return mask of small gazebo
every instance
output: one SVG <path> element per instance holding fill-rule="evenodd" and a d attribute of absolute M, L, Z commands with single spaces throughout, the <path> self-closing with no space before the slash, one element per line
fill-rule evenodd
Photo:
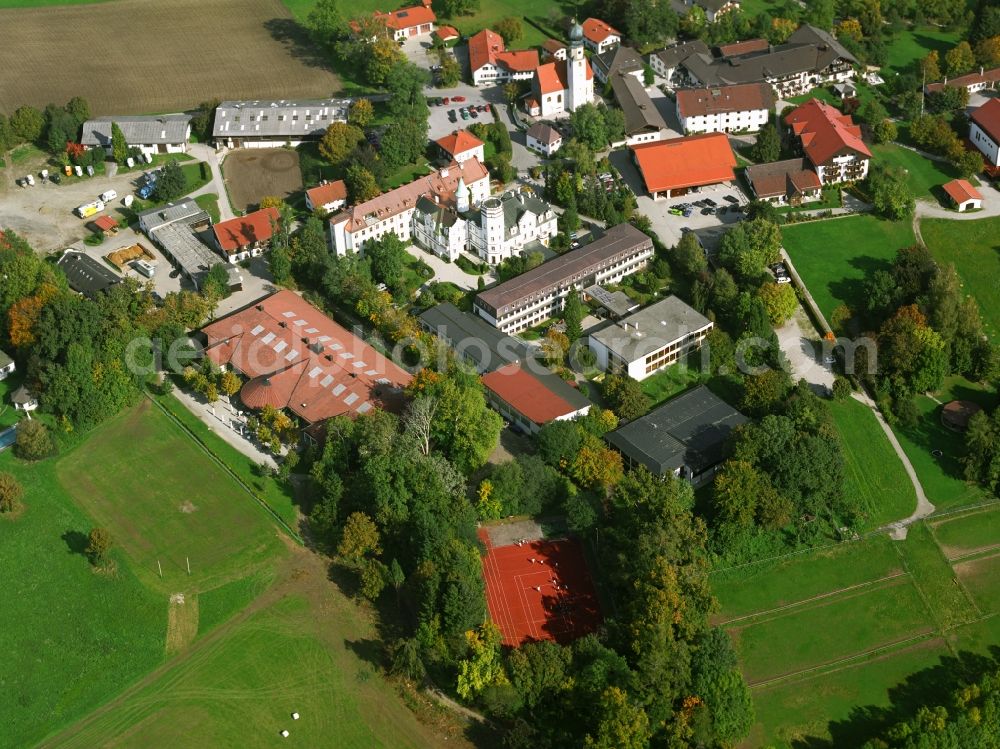
<path fill-rule="evenodd" d="M 944 426 L 954 431 L 965 431 L 968 427 L 969 422 L 972 417 L 981 410 L 980 406 L 974 402 L 962 400 L 954 400 L 944 405 L 941 414 L 941 421 Z"/>

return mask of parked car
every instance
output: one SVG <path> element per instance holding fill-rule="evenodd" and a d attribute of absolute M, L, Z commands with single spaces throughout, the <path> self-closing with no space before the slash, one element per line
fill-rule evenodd
<path fill-rule="evenodd" d="M 680 216 L 683 215 L 683 211 L 679 208 L 675 207 L 668 208 L 668 212 L 672 215 Z"/>
<path fill-rule="evenodd" d="M 452 101 L 460 103 L 465 102 L 465 97 L 460 95 L 457 95 L 452 97 Z"/>
<path fill-rule="evenodd" d="M 738 198 L 734 196 L 730 195 L 726 195 L 725 197 L 724 195 L 724 200 L 734 204 L 738 204 L 739 202 Z"/>
<path fill-rule="evenodd" d="M 714 208 L 718 206 L 718 203 L 713 200 L 709 198 L 705 198 L 704 201 L 705 205 Z"/>
<path fill-rule="evenodd" d="M 709 206 L 706 206 L 700 210 L 701 215 L 710 215 L 714 213 L 714 209 Z"/>
<path fill-rule="evenodd" d="M 462 108 L 461 113 L 461 117 L 463 120 L 467 120 L 471 117 L 470 116 L 468 112 L 465 108 Z"/>
<path fill-rule="evenodd" d="M 479 115 L 478 110 L 476 107 L 470 107 L 469 110 L 470 116 L 475 119 L 478 119 Z"/>
<path fill-rule="evenodd" d="M 487 104 L 483 104 L 479 106 L 479 110 L 484 113 L 490 112 L 489 111 L 490 107 L 491 106 Z"/>
<path fill-rule="evenodd" d="M 450 104 L 451 100 L 449 97 L 444 97 L 441 103 L 446 106 Z"/>
<path fill-rule="evenodd" d="M 457 121 L 457 117 L 454 109 L 448 111 L 448 117 L 449 121 L 453 123 Z"/>
<path fill-rule="evenodd" d="M 683 215 L 686 219 L 687 218 L 691 216 L 693 212 L 693 208 L 689 206 L 683 209 Z"/>

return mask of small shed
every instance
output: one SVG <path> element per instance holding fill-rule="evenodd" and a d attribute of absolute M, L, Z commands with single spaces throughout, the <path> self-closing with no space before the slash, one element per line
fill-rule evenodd
<path fill-rule="evenodd" d="M 941 418 L 942 424 L 946 427 L 955 431 L 965 431 L 968 427 L 969 422 L 972 417 L 981 410 L 980 406 L 974 402 L 961 400 L 955 400 L 946 404 L 942 409 Z"/>
<path fill-rule="evenodd" d="M 847 82 L 838 83 L 833 86 L 833 89 L 842 100 L 857 97 L 857 91 L 856 87 L 851 81 L 845 81 Z"/>
<path fill-rule="evenodd" d="M 976 210 L 982 207 L 983 196 L 971 183 L 963 179 L 955 179 L 943 185 L 944 190 L 954 204 L 959 212 L 964 212 L 968 210 Z"/>
<path fill-rule="evenodd" d="M 444 43 L 445 43 L 459 39 L 459 32 L 452 26 L 443 25 L 438 27 L 433 33 L 432 36 L 436 39 Z"/>
<path fill-rule="evenodd" d="M 39 404 L 36 396 L 25 386 L 22 385 L 11 393 L 11 400 L 16 410 L 20 411 L 29 412 L 36 410 Z"/>
<path fill-rule="evenodd" d="M 101 215 L 92 222 L 92 226 L 98 231 L 104 234 L 104 236 L 109 237 L 114 235 L 118 232 L 119 226 L 116 220 L 110 216 L 106 215 Z"/>

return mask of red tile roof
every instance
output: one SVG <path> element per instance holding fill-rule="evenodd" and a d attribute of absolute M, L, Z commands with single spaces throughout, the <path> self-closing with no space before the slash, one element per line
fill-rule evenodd
<path fill-rule="evenodd" d="M 583 22 L 582 27 L 585 38 L 598 45 L 612 35 L 621 37 L 621 33 L 600 19 L 592 18 L 588 18 Z"/>
<path fill-rule="evenodd" d="M 468 51 L 471 71 L 475 72 L 487 64 L 493 64 L 495 60 L 495 55 L 505 50 L 504 40 L 499 34 L 489 29 L 484 29 L 471 37 L 468 42 Z"/>
<path fill-rule="evenodd" d="M 348 193 L 346 183 L 342 180 L 338 180 L 313 187 L 306 191 L 310 203 L 317 208 L 321 206 L 339 201 L 346 201 Z"/>
<path fill-rule="evenodd" d="M 537 50 L 517 50 L 497 53 L 495 56 L 495 61 L 512 72 L 528 72 L 537 68 L 539 64 L 539 56 Z"/>
<path fill-rule="evenodd" d="M 549 94 L 567 90 L 567 69 L 568 61 L 557 60 L 537 66 L 536 77 L 539 89 L 541 95 Z M 588 80 L 592 79 L 593 73 L 588 60 L 586 66 L 586 76 Z"/>
<path fill-rule="evenodd" d="M 444 151 L 453 157 L 484 145 L 482 141 L 466 129 L 458 130 L 435 141 Z"/>
<path fill-rule="evenodd" d="M 736 160 L 725 133 L 708 133 L 632 146 L 631 148 L 649 193 L 719 183 L 735 179 L 734 171 Z"/>
<path fill-rule="evenodd" d="M 962 179 L 955 179 L 943 185 L 945 192 L 954 200 L 956 204 L 961 204 L 973 199 L 978 200 L 982 200 L 982 194 L 966 180 Z"/>
<path fill-rule="evenodd" d="M 769 49 L 769 42 L 765 39 L 753 39 L 734 43 L 719 46 L 718 50 L 721 57 L 730 57 L 748 54 L 754 52 L 764 51 Z"/>
<path fill-rule="evenodd" d="M 443 41 L 448 41 L 459 38 L 460 34 L 454 27 L 445 25 L 443 26 L 439 26 L 432 34 Z"/>
<path fill-rule="evenodd" d="M 871 158 L 872 154 L 861 138 L 861 127 L 854 124 L 851 117 L 842 113 L 830 105 L 817 99 L 810 100 L 789 113 L 785 118 L 785 122 L 800 139 L 805 154 L 814 165 L 824 165 L 836 156 L 848 151 Z"/>
<path fill-rule="evenodd" d="M 267 404 L 277 408 L 287 408 L 310 424 L 344 413 L 360 413 L 398 399 L 398 390 L 410 382 L 410 375 L 290 290 L 282 290 L 249 307 L 207 325 L 203 330 L 207 340 L 206 355 L 218 365 L 230 365 L 250 379 L 241 393 L 244 402 L 255 409 Z"/>
<path fill-rule="evenodd" d="M 518 412 L 536 424 L 542 425 L 557 418 L 574 413 L 578 409 L 546 387 L 539 379 L 522 369 L 519 364 L 509 364 L 483 376 L 482 381 L 485 387 Z"/>
<path fill-rule="evenodd" d="M 929 92 L 940 91 L 946 87 L 967 88 L 979 84 L 993 84 L 1000 81 L 1000 67 L 980 72 L 971 73 L 951 79 L 946 81 L 928 84 L 925 89 Z"/>
<path fill-rule="evenodd" d="M 271 207 L 216 224 L 213 228 L 219 247 L 228 254 L 232 254 L 256 243 L 268 241 L 272 235 L 272 224 L 276 224 L 280 219 L 280 214 L 277 208 Z"/>
<path fill-rule="evenodd" d="M 419 5 L 397 10 L 379 17 L 384 17 L 386 26 L 396 31 L 436 22 L 436 16 L 431 8 L 423 5 Z"/>
<path fill-rule="evenodd" d="M 102 215 L 95 219 L 93 223 L 95 227 L 102 231 L 109 231 L 118 227 L 118 224 L 116 220 L 110 216 L 106 215 Z"/>
<path fill-rule="evenodd" d="M 971 116 L 971 120 L 981 127 L 994 141 L 1000 142 L 1000 99 L 992 98 L 972 112 Z"/>

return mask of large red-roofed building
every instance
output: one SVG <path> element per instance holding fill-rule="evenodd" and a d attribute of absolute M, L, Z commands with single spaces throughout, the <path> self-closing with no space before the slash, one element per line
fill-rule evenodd
<path fill-rule="evenodd" d="M 551 373 L 535 373 L 516 363 L 504 366 L 484 375 L 482 379 L 490 405 L 509 421 L 516 424 L 527 432 L 534 433 L 550 421 L 567 420 L 586 415 L 591 405 L 590 401 L 577 390 Z"/>
<path fill-rule="evenodd" d="M 970 114 L 970 124 L 969 141 L 983 154 L 986 170 L 991 176 L 996 176 L 1000 171 L 1000 99 L 993 99 L 989 100 Z"/>
<path fill-rule="evenodd" d="M 725 133 L 708 133 L 631 146 L 633 158 L 640 171 L 647 190 L 653 199 L 677 197 L 685 194 L 691 188 L 730 182 L 735 179 L 736 159 Z"/>
<path fill-rule="evenodd" d="M 587 18 L 582 25 L 584 45 L 596 54 L 601 54 L 621 42 L 621 32 L 612 27 L 602 20 L 595 18 Z"/>
<path fill-rule="evenodd" d="M 399 9 L 388 13 L 380 12 L 373 13 L 375 21 L 383 24 L 391 37 L 398 40 L 425 34 L 431 34 L 435 29 L 436 15 L 428 4 L 423 4 Z M 351 21 L 350 26 L 355 33 L 359 33 L 362 25 L 355 21 Z"/>
<path fill-rule="evenodd" d="M 812 164 L 822 184 L 830 184 L 863 180 L 867 175 L 872 154 L 862 139 L 860 126 L 854 124 L 852 118 L 828 104 L 817 99 L 811 99 L 785 116 L 784 121 L 801 143 L 803 153 Z"/>
<path fill-rule="evenodd" d="M 328 213 L 332 213 L 345 205 L 348 197 L 348 192 L 346 184 L 343 180 L 328 181 L 305 191 L 306 204 L 310 211 L 322 209 Z"/>
<path fill-rule="evenodd" d="M 278 208 L 270 207 L 252 212 L 244 216 L 235 218 L 215 224 L 213 228 L 217 246 L 233 264 L 252 256 L 258 256 L 265 250 L 280 219 Z"/>
<path fill-rule="evenodd" d="M 480 162 L 485 162 L 485 143 L 466 129 L 462 129 L 453 132 L 435 141 L 445 156 L 451 161 L 461 164 L 472 158 L 477 158 Z"/>
<path fill-rule="evenodd" d="M 474 85 L 492 84 L 512 80 L 526 80 L 531 78 L 539 64 L 539 56 L 537 50 L 506 50 L 503 38 L 491 29 L 484 29 L 469 38 L 468 47 L 471 74 Z"/>
<path fill-rule="evenodd" d="M 293 292 L 283 290 L 204 327 L 202 332 L 206 339 L 205 356 L 221 367 L 230 367 L 250 379 L 239 394 L 245 405 L 254 409 L 270 406 L 277 409 L 286 408 L 311 425 L 341 414 L 363 414 L 375 407 L 396 411 L 403 402 L 402 389 L 412 380 L 409 374 Z"/>

